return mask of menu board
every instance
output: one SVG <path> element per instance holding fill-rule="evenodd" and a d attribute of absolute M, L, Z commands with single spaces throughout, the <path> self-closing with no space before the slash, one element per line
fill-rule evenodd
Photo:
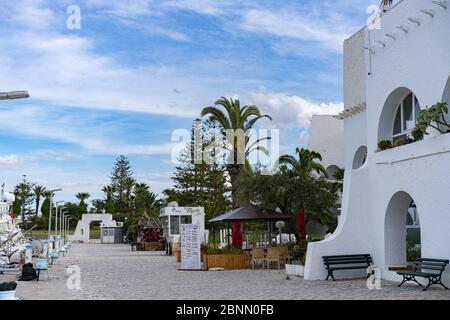
<path fill-rule="evenodd" d="M 200 233 L 200 227 L 195 224 L 181 224 L 181 269 L 186 270 L 201 270 L 201 264 Z"/>

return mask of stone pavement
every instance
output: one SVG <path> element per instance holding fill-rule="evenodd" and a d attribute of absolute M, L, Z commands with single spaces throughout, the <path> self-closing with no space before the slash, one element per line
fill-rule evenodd
<path fill-rule="evenodd" d="M 169 257 L 160 252 L 132 252 L 129 245 L 74 244 L 68 254 L 50 269 L 50 281 L 44 273 L 39 282 L 18 282 L 18 286 L 16 296 L 23 299 L 175 299 L 211 299 L 215 300 L 234 299 L 250 299 L 254 300 L 299 299 L 450 299 L 450 291 L 436 286 L 423 293 L 416 285 L 411 284 L 398 288 L 396 283 L 383 281 L 381 290 L 368 290 L 363 279 L 328 281 L 306 281 L 302 278 L 291 276 L 291 280 L 287 280 L 283 270 L 252 270 L 196 272 L 180 271 L 174 257 Z M 81 271 L 81 290 L 69 290 L 66 285 L 67 277 L 66 268 L 73 264 L 79 266 Z M 14 280 L 14 275 L 0 275 L 0 282 Z"/>

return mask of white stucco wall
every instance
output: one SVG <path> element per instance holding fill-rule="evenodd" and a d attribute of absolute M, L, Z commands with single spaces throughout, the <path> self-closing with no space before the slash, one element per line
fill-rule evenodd
<path fill-rule="evenodd" d="M 322 163 L 325 168 L 327 168 L 333 165 L 342 168 L 344 165 L 344 121 L 337 119 L 330 115 L 314 115 L 312 118 L 311 124 L 309 132 L 309 137 L 307 147 L 309 149 L 320 153 L 322 157 Z"/>
<path fill-rule="evenodd" d="M 379 137 L 380 117 L 386 108 L 396 108 L 400 101 L 386 102 L 399 87 L 408 88 L 416 94 L 422 107 L 434 104 L 448 96 L 450 69 L 450 10 L 445 10 L 429 1 L 403 1 L 382 17 L 382 30 L 370 31 L 371 44 L 368 43 L 369 31 L 364 28 L 366 45 L 374 46 L 376 53 L 372 55 L 370 67 L 368 50 L 364 54 L 367 111 L 345 120 L 345 162 L 346 172 L 341 217 L 337 230 L 327 240 L 309 244 L 305 272 L 305 279 L 325 279 L 326 275 L 321 256 L 326 255 L 361 253 L 370 253 L 376 265 L 382 267 L 382 278 L 398 280 L 396 273 L 387 271 L 387 267 L 401 262 L 391 259 L 395 254 L 403 260 L 403 247 L 398 241 L 403 238 L 404 227 L 395 226 L 400 218 L 393 215 L 405 213 L 403 207 L 408 198 L 397 194 L 402 191 L 414 199 L 420 216 L 422 257 L 450 259 L 450 233 L 450 198 L 448 194 L 450 187 L 450 134 L 427 136 L 425 140 L 386 151 L 376 152 Z M 357 170 L 350 170 L 355 152 L 360 145 L 368 146 L 367 163 Z M 336 278 L 364 274 L 360 271 L 347 272 L 336 272 Z M 435 18 L 422 14 L 420 9 L 434 9 Z M 408 17 L 418 18 L 422 21 L 420 27 L 408 21 Z M 409 28 L 407 35 L 395 27 L 401 24 Z M 346 88 L 354 86 L 355 79 L 345 79 Z M 397 35 L 397 40 L 388 39 L 384 34 L 393 32 Z M 375 40 L 386 40 L 386 47 L 375 44 Z M 391 121 L 383 130 L 392 126 L 393 119 L 385 119 L 380 122 Z M 443 278 L 450 283 L 449 271 Z M 345 60 L 353 56 L 346 53 Z M 395 232 L 400 233 L 400 237 L 395 237 Z M 368 75 L 369 67 L 373 71 Z M 391 214 L 386 218 L 387 211 Z"/>
<path fill-rule="evenodd" d="M 83 214 L 82 219 L 78 221 L 76 229 L 73 235 L 68 236 L 69 241 L 76 241 L 88 243 L 90 238 L 90 224 L 93 222 L 101 222 L 102 227 L 117 227 L 117 223 L 113 218 L 111 214 Z"/>

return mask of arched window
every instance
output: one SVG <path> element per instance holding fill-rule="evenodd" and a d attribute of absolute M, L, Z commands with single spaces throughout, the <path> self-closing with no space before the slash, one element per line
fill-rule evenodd
<path fill-rule="evenodd" d="M 421 110 L 419 102 L 417 98 L 413 93 L 409 93 L 401 102 L 398 106 L 395 116 L 393 125 L 392 138 L 393 142 L 407 138 L 415 126 L 418 116 Z"/>
<path fill-rule="evenodd" d="M 367 148 L 366 146 L 362 146 L 358 148 L 356 152 L 353 160 L 352 169 L 354 170 L 358 169 L 364 165 L 367 159 L 367 152 L 368 154 Z"/>

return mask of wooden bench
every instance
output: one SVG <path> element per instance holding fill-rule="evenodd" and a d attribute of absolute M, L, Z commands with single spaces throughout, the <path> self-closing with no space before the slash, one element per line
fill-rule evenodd
<path fill-rule="evenodd" d="M 412 270 L 408 271 L 400 271 L 396 273 L 403 276 L 402 282 L 398 285 L 399 287 L 404 283 L 408 281 L 412 281 L 416 282 L 419 286 L 423 286 L 417 281 L 416 277 L 420 277 L 428 279 L 428 285 L 422 290 L 425 291 L 432 285 L 435 284 L 439 284 L 448 290 L 449 288 L 444 285 L 441 280 L 442 274 L 450 260 L 442 259 L 438 259 L 420 258 L 413 262 L 413 266 Z"/>
<path fill-rule="evenodd" d="M 333 272 L 337 270 L 346 270 L 367 269 L 372 263 L 372 259 L 370 254 L 353 254 L 349 255 L 345 255 L 323 256 L 322 258 L 326 269 L 328 273 L 326 280 L 328 280 L 330 275 L 334 282 L 335 280 Z"/>

